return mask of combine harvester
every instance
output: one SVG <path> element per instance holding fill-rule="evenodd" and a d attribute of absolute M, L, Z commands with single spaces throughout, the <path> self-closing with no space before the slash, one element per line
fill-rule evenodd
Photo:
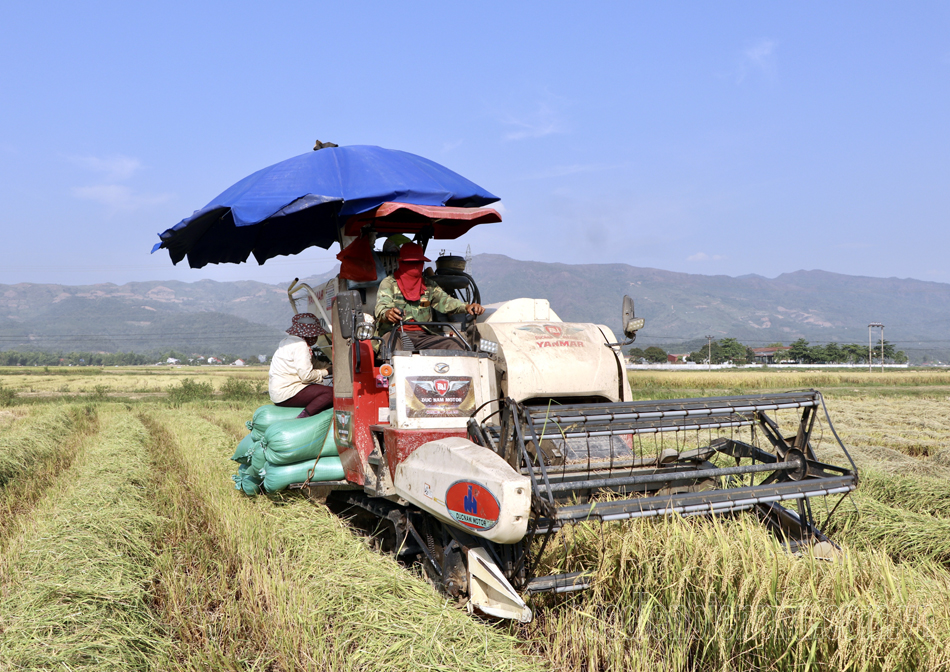
<path fill-rule="evenodd" d="M 537 563 L 552 536 L 565 526 L 589 521 L 603 523 L 676 514 L 686 516 L 753 512 L 794 550 L 811 543 L 834 547 L 817 527 L 810 500 L 835 495 L 838 503 L 857 486 L 857 469 L 834 430 L 819 391 L 634 402 L 621 349 L 645 325 L 627 296 L 622 306 L 623 343 L 604 325 L 562 322 L 546 300 L 525 298 L 492 304 L 475 320 L 436 315 L 429 327 L 454 334 L 465 343 L 465 350 L 414 350 L 399 326 L 380 340 L 372 320 L 378 284 L 396 265 L 396 252 L 372 251 L 376 280 L 357 282 L 338 276 L 315 289 L 294 280 L 287 292 L 293 306 L 306 297 L 310 311 L 319 316 L 328 335 L 316 346 L 332 357 L 334 372 L 333 432 L 345 478 L 333 481 L 310 481 L 292 486 L 326 495 L 330 506 L 371 516 L 401 560 L 421 562 L 431 580 L 446 594 L 466 600 L 469 611 L 526 622 L 533 616 L 523 597 L 528 593 L 577 591 L 588 587 L 595 569 L 538 577 Z M 458 207 L 386 200 L 347 217 L 344 204 L 331 219 L 341 246 L 403 233 L 425 247 L 435 241 L 456 239 L 476 225 L 501 222 L 498 212 L 483 205 Z M 440 256 L 433 279 L 447 292 L 467 302 L 480 302 L 479 289 L 459 257 Z M 816 454 L 816 428 L 823 417 L 848 468 L 821 462 Z M 175 236 L 164 233 L 163 244 L 176 258 Z"/>

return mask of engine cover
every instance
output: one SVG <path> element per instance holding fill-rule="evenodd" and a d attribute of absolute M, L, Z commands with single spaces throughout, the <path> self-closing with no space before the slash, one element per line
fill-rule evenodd
<path fill-rule="evenodd" d="M 497 367 L 504 377 L 500 394 L 521 402 L 531 398 L 594 397 L 613 402 L 629 400 L 631 396 L 622 354 L 607 345 L 616 342 L 613 333 L 605 326 L 585 323 L 545 322 L 495 322 L 497 315 L 493 315 L 478 327 L 483 337 L 499 343 Z"/>

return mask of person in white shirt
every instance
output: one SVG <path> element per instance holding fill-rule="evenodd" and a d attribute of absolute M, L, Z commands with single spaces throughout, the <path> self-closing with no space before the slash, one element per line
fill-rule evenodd
<path fill-rule="evenodd" d="M 313 313 L 301 313 L 294 316 L 292 326 L 286 330 L 288 334 L 280 343 L 272 358 L 269 373 L 269 395 L 275 405 L 285 407 L 299 407 L 303 409 L 297 417 L 306 418 L 316 414 L 334 405 L 332 386 L 319 384 L 328 374 L 328 370 L 313 368 L 311 346 L 315 344 L 318 337 L 325 333 Z"/>

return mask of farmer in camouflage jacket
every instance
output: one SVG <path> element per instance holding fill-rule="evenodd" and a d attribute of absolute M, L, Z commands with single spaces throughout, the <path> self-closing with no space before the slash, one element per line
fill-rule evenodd
<path fill-rule="evenodd" d="M 377 333 L 381 336 L 390 332 L 395 324 L 402 320 L 406 334 L 411 340 L 415 349 L 465 349 L 457 338 L 427 332 L 423 327 L 411 324 L 411 322 L 431 322 L 433 309 L 445 314 L 456 314 L 464 312 L 474 316 L 484 314 L 484 308 L 477 303 L 467 304 L 446 294 L 437 284 L 424 276 L 423 269 L 424 262 L 429 261 L 420 245 L 413 243 L 404 243 L 400 249 L 398 267 L 394 274 L 385 278 L 379 285 L 375 310 Z"/>

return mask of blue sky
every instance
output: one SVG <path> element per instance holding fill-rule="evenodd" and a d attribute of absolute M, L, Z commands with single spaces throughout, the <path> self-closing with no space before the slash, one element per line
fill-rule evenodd
<path fill-rule="evenodd" d="M 330 269 L 332 253 L 319 249 L 266 262 L 192 269 L 172 266 L 166 253 L 148 254 L 158 232 L 172 226 L 239 179 L 262 167 L 310 150 L 316 138 L 341 144 L 373 144 L 417 153 L 444 164 L 501 196 L 505 224 L 482 227 L 447 248 L 566 263 L 618 262 L 692 273 L 769 276 L 805 269 L 950 282 L 950 3 L 445 3 L 218 3 L 5 3 L 0 14 L 0 197 L 3 207 L 0 282 L 123 283 L 132 280 L 251 279 L 277 283 Z"/>

